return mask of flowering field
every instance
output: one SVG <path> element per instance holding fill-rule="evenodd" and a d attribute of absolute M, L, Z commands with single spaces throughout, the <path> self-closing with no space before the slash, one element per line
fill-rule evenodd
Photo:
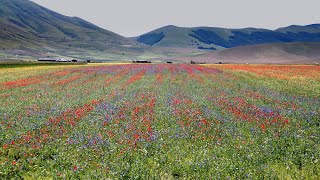
<path fill-rule="evenodd" d="M 153 65 L 121 64 L 112 65 L 52 66 L 22 67 L 18 68 L 0 68 L 0 179 L 16 178 L 43 179 L 59 178 L 104 179 L 173 179 L 177 178 L 194 179 L 320 179 L 320 66 L 231 65 L 189 65 L 157 64 Z"/>

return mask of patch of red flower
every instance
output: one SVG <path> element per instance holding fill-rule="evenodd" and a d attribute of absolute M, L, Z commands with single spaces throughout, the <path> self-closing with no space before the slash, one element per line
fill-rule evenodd
<path fill-rule="evenodd" d="M 133 75 L 127 82 L 129 84 L 135 83 L 134 82 L 139 80 L 145 75 L 146 71 L 144 68 L 143 70 L 142 70 L 139 72 Z"/>

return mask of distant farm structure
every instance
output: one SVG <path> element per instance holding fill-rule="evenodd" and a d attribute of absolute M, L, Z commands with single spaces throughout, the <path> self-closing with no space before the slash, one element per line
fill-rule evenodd
<path fill-rule="evenodd" d="M 48 57 L 44 58 L 39 58 L 38 61 L 41 62 L 65 62 L 80 63 L 85 63 L 89 61 L 84 61 L 76 59 L 69 59 L 57 58 L 53 58 Z"/>
<path fill-rule="evenodd" d="M 59 62 L 62 60 L 59 58 L 39 58 L 38 61 L 43 62 Z"/>
<path fill-rule="evenodd" d="M 143 60 L 134 60 L 131 62 L 136 63 L 151 63 L 151 61 Z"/>
<path fill-rule="evenodd" d="M 206 64 L 206 62 L 199 62 L 191 61 L 190 64 Z"/>

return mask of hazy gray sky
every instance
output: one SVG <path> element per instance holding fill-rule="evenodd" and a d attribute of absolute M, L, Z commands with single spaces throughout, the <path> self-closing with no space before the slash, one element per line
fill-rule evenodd
<path fill-rule="evenodd" d="M 63 0 L 31 0 L 50 9 L 69 16 L 77 16 L 106 29 L 128 37 L 137 36 L 163 26 L 168 25 L 174 25 L 186 27 L 203 26 L 235 28 L 252 27 L 256 27 L 274 29 L 294 24 L 300 25 L 316 23 L 320 23 L 320 0 L 156 0 Z"/>

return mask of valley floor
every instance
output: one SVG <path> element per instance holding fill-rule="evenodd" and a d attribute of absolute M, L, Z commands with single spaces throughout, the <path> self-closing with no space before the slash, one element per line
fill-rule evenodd
<path fill-rule="evenodd" d="M 320 66 L 301 65 L 209 65 L 166 64 L 89 64 L 81 65 L 0 66 L 0 179 L 18 178 L 35 179 L 54 178 L 111 179 L 172 179 L 176 178 L 195 179 L 319 179 L 320 175 L 320 123 Z"/>

